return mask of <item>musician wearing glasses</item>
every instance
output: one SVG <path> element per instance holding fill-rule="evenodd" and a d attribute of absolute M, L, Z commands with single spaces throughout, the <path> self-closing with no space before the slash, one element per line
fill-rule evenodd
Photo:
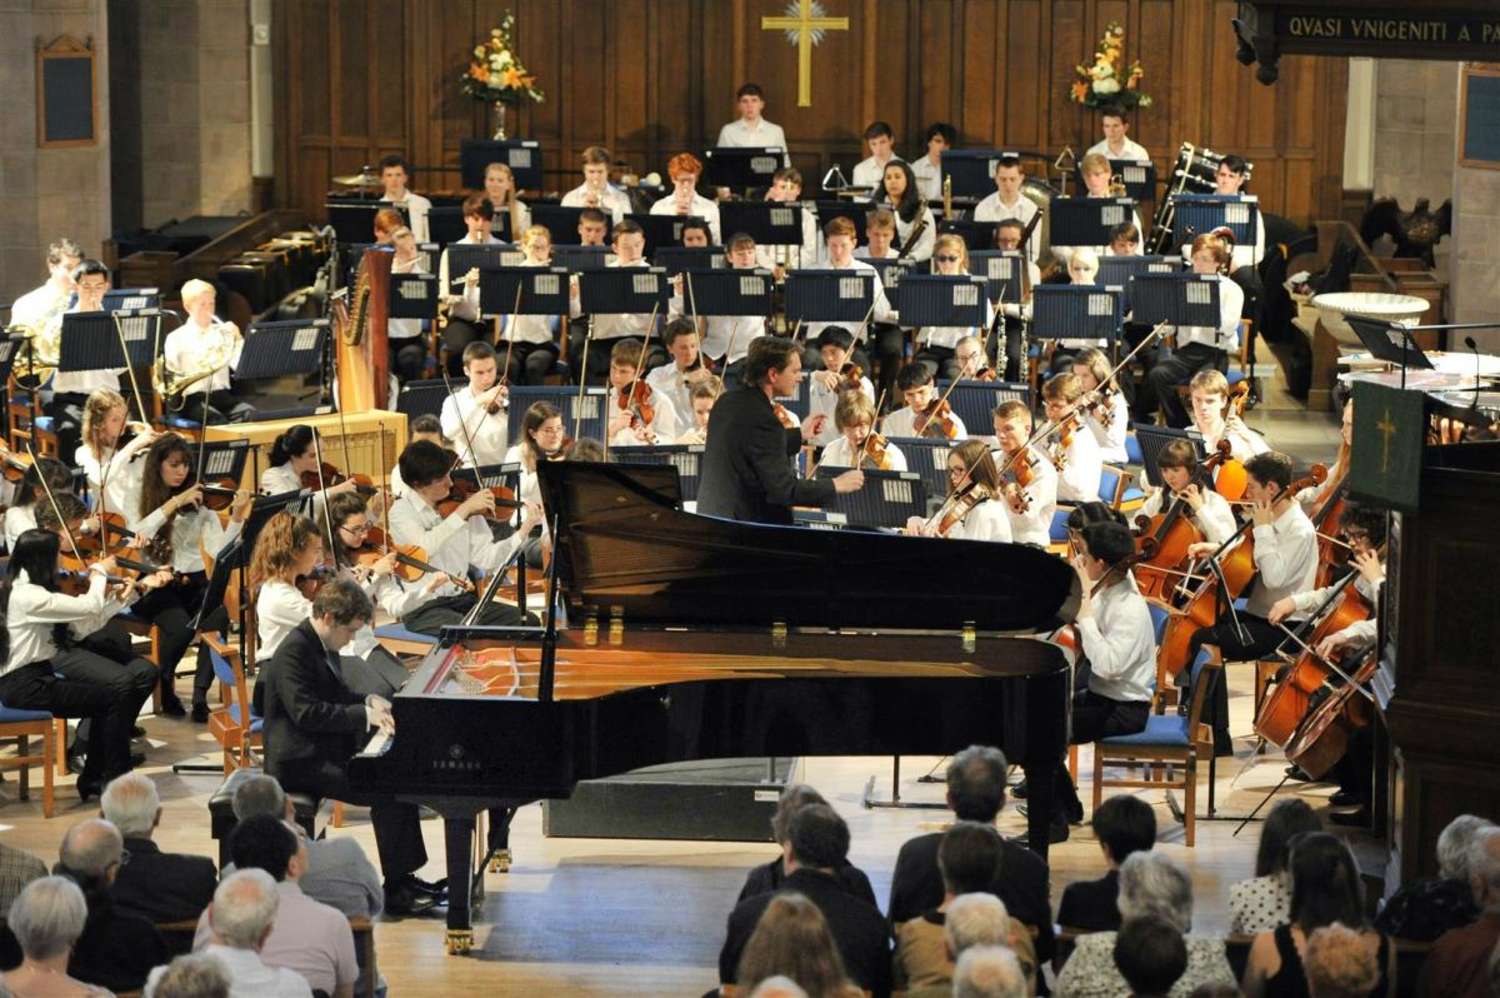
<path fill-rule="evenodd" d="M 888 208 L 894 217 L 897 231 L 898 253 L 918 262 L 930 260 L 936 236 L 936 223 L 931 210 L 923 201 L 911 166 L 898 160 L 887 164 L 882 178 L 882 190 L 875 203 Z"/>
<path fill-rule="evenodd" d="M 1018 157 L 1002 156 L 996 163 L 994 174 L 996 192 L 982 199 L 975 207 L 973 217 L 976 222 L 1006 222 L 1013 219 L 1019 225 L 1014 246 L 997 246 L 1002 249 L 1019 249 L 1020 235 L 1040 211 L 1036 203 L 1021 194 L 1026 175 Z M 1038 258 L 1040 239 L 1034 237 L 1027 243 L 1026 252 L 1028 258 L 1034 265 Z"/>
<path fill-rule="evenodd" d="M 934 518 L 910 517 L 903 532 L 910 535 L 1008 543 L 1012 542 L 1010 519 L 1006 512 L 998 472 L 988 443 L 980 439 L 969 439 L 948 451 L 948 502 L 943 506 L 944 517 Z"/>
<path fill-rule="evenodd" d="M 1098 500 L 1103 463 L 1098 444 L 1093 435 L 1083 424 L 1080 412 L 1075 420 L 1063 425 L 1046 441 L 1048 455 L 1058 473 L 1057 497 L 1062 502 L 1079 503 Z M 1052 423 L 1059 423 L 1076 411 L 1085 393 L 1080 379 L 1069 371 L 1055 376 L 1046 382 L 1042 390 L 1046 419 Z"/>
<path fill-rule="evenodd" d="M 101 388 L 119 389 L 119 376 L 125 368 L 70 372 L 57 371 L 52 380 L 53 397 L 49 407 L 59 441 L 59 455 L 75 454 L 80 442 L 83 410 L 90 393 Z M 84 261 L 73 271 L 72 280 L 77 292 L 76 302 L 73 306 L 53 315 L 39 339 L 52 343 L 60 355 L 63 315 L 104 311 L 104 295 L 111 287 L 110 272 L 100 261 L 89 259 Z"/>
<path fill-rule="evenodd" d="M 954 354 L 958 343 L 967 337 L 984 337 L 994 317 L 994 306 L 986 296 L 985 323 L 977 327 L 924 327 L 918 330 L 916 337 L 918 351 L 914 361 L 930 368 L 937 377 L 950 381 L 960 376 L 961 365 Z M 966 245 L 962 237 L 950 233 L 937 237 L 933 258 L 933 273 L 941 275 L 967 275 L 969 264 Z"/>
<path fill-rule="evenodd" d="M 1087 149 L 1087 155 L 1099 155 L 1108 159 L 1119 160 L 1149 161 L 1150 157 L 1146 149 L 1128 137 L 1129 123 L 1128 116 L 1124 109 L 1117 107 L 1111 107 L 1101 111 L 1101 126 L 1105 138 Z"/>
<path fill-rule="evenodd" d="M 188 314 L 188 321 L 168 335 L 163 346 L 163 362 L 169 379 L 182 387 L 183 415 L 204 424 L 245 421 L 254 418 L 254 408 L 239 400 L 232 392 L 231 372 L 238 367 L 244 343 L 242 334 L 235 323 L 218 319 L 215 314 L 216 292 L 212 284 L 193 278 L 184 284 L 181 291 L 182 306 Z"/>
<path fill-rule="evenodd" d="M 1217 276 L 1220 316 L 1217 326 L 1186 326 L 1169 328 L 1164 340 L 1172 349 L 1148 371 L 1147 381 L 1170 427 L 1181 428 L 1187 426 L 1188 418 L 1177 392 L 1177 386 L 1187 383 L 1199 372 L 1208 369 L 1219 371 L 1227 370 L 1228 356 L 1238 350 L 1240 325 L 1244 302 L 1244 291 L 1226 275 L 1231 257 L 1230 242 L 1216 234 L 1208 233 L 1195 238 L 1192 245 L 1192 273 Z"/>

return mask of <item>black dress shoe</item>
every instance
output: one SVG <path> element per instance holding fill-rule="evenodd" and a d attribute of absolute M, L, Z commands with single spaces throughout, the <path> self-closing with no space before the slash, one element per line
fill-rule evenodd
<path fill-rule="evenodd" d="M 1327 820 L 1332 824 L 1348 827 L 1369 828 L 1372 823 L 1372 816 L 1368 808 L 1361 806 L 1358 810 L 1347 812 L 1338 812 L 1327 815 Z"/>
<path fill-rule="evenodd" d="M 207 723 L 210 713 L 208 706 L 205 702 L 194 702 L 192 706 L 191 717 L 192 721 L 196 723 Z"/>
<path fill-rule="evenodd" d="M 1358 794 L 1345 790 L 1339 790 L 1330 797 L 1329 802 L 1331 806 L 1340 808 L 1360 806 L 1363 802 Z"/>
<path fill-rule="evenodd" d="M 421 893 L 441 897 L 446 897 L 449 889 L 449 882 L 447 877 L 434 882 L 425 881 L 412 874 L 405 878 L 405 884 Z"/>
<path fill-rule="evenodd" d="M 165 716 L 176 717 L 185 717 L 187 712 L 181 700 L 175 692 L 168 690 L 163 692 L 161 699 L 160 713 Z"/>
<path fill-rule="evenodd" d="M 439 899 L 433 895 L 421 892 L 408 883 L 404 882 L 398 885 L 386 888 L 384 911 L 386 915 L 394 917 L 408 917 L 425 915 L 433 911 L 440 903 Z"/>
<path fill-rule="evenodd" d="M 103 788 L 103 781 L 97 777 L 87 778 L 80 776 L 77 781 L 76 788 L 81 801 L 87 802 L 92 798 L 100 796 Z"/>
<path fill-rule="evenodd" d="M 1303 782 L 1312 782 L 1312 778 L 1306 772 L 1296 765 L 1288 765 L 1285 770 L 1285 774 L 1288 779 L 1292 781 Z"/>
<path fill-rule="evenodd" d="M 69 772 L 76 773 L 80 773 L 84 771 L 87 759 L 86 753 L 82 752 L 69 752 L 67 759 L 67 764 Z"/>
<path fill-rule="evenodd" d="M 137 768 L 145 763 L 146 757 L 145 753 L 133 752 L 129 758 L 129 765 L 131 769 Z"/>

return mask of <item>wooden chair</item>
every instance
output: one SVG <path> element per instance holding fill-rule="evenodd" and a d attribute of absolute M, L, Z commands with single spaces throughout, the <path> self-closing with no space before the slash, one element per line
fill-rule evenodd
<path fill-rule="evenodd" d="M 1188 715 L 1150 712 L 1146 729 L 1135 734 L 1100 739 L 1094 746 L 1093 809 L 1099 809 L 1104 787 L 1181 789 L 1184 793 L 1185 844 L 1191 848 L 1195 842 L 1197 765 L 1198 759 L 1213 751 L 1213 732 L 1200 720 L 1210 679 L 1221 666 L 1216 656 L 1204 649 L 1191 669 L 1191 701 Z M 1133 767 L 1141 765 L 1150 766 L 1148 778 L 1105 778 L 1105 767 Z"/>
<path fill-rule="evenodd" d="M 374 998 L 378 987 L 379 977 L 376 955 L 373 924 L 369 918 L 363 917 L 349 918 L 350 928 L 353 934 L 358 964 L 360 968 L 363 986 L 357 993 L 366 998 Z"/>
<path fill-rule="evenodd" d="M 8 379 L 7 406 L 9 433 L 9 448 L 16 453 L 24 454 L 28 443 L 36 446 L 33 430 L 34 420 L 42 415 L 38 393 L 19 387 L 12 376 Z"/>
<path fill-rule="evenodd" d="M 208 648 L 216 677 L 229 693 L 229 702 L 209 715 L 208 729 L 221 746 L 226 776 L 235 769 L 253 764 L 255 751 L 261 747 L 261 719 L 253 716 L 248 684 L 239 652 L 213 633 L 204 631 L 200 638 Z"/>
<path fill-rule="evenodd" d="M 195 918 L 176 921 L 155 923 L 155 927 L 165 943 L 169 959 L 177 956 L 192 953 L 198 922 Z"/>
<path fill-rule="evenodd" d="M 56 755 L 61 754 L 55 733 L 54 718 L 50 712 L 15 709 L 0 704 L 0 739 L 16 739 L 17 755 L 13 758 L 0 759 L 0 770 L 20 769 L 19 800 L 29 800 L 29 776 L 31 767 L 40 765 L 43 775 L 43 815 L 50 819 L 54 813 L 54 772 Z M 42 746 L 40 755 L 30 752 L 30 740 L 33 736 L 40 737 Z"/>

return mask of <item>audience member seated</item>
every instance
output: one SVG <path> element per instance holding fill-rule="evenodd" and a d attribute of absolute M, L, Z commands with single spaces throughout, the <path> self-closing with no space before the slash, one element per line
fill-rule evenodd
<path fill-rule="evenodd" d="M 205 954 L 186 954 L 175 958 L 156 979 L 152 998 L 228 998 L 231 994 L 231 985 L 228 971 L 219 959 Z"/>
<path fill-rule="evenodd" d="M 107 785 L 101 798 L 101 815 L 121 832 L 130 861 L 119 869 L 109 892 L 118 910 L 159 923 L 196 918 L 208 907 L 218 880 L 214 862 L 206 857 L 162 852 L 151 838 L 163 812 L 153 780 L 137 772 L 122 774 Z"/>
<path fill-rule="evenodd" d="M 376 918 L 381 914 L 384 897 L 380 876 L 357 840 L 349 837 L 337 837 L 305 842 L 306 864 L 297 884 L 305 895 L 337 909 L 348 918 Z M 232 806 L 237 821 L 242 822 L 259 815 L 278 817 L 290 822 L 295 820 L 294 806 L 274 777 L 259 775 L 243 781 L 236 791 Z M 223 870 L 226 876 L 234 869 L 231 863 Z"/>
<path fill-rule="evenodd" d="M 1156 823 L 1153 809 L 1138 797 L 1121 795 L 1105 799 L 1093 816 L 1091 823 L 1108 867 L 1106 875 L 1096 880 L 1075 882 L 1065 887 L 1059 907 L 1057 920 L 1060 925 L 1084 931 L 1104 931 L 1120 929 L 1121 923 L 1117 902 L 1119 865 L 1132 853 L 1152 850 L 1156 839 Z"/>
<path fill-rule="evenodd" d="M 975 946 L 965 951 L 957 961 L 952 995 L 956 998 L 1027 998 L 1032 993 L 1028 988 L 1026 977 L 1014 953 L 1002 946 Z"/>
<path fill-rule="evenodd" d="M 1288 861 L 1290 841 L 1300 833 L 1322 831 L 1320 820 L 1310 806 L 1299 798 L 1288 798 L 1279 802 L 1271 809 L 1262 828 L 1256 859 L 1254 878 L 1232 884 L 1229 891 L 1230 933 L 1251 934 L 1270 931 L 1288 923 L 1290 919 L 1291 887 Z"/>
<path fill-rule="evenodd" d="M 1252 943 L 1241 986 L 1247 998 L 1289 998 L 1308 994 L 1302 959 L 1308 936 L 1319 928 L 1337 923 L 1358 931 L 1363 942 L 1376 956 L 1379 967 L 1387 966 L 1387 940 L 1382 934 L 1365 926 L 1363 886 L 1352 854 L 1341 840 L 1325 832 L 1311 832 L 1296 837 L 1291 843 L 1290 868 L 1293 882 L 1289 924 L 1258 934 Z M 1387 984 L 1383 973 L 1378 987 L 1370 994 L 1387 995 Z"/>
<path fill-rule="evenodd" d="M 848 973 L 857 985 L 879 997 L 890 992 L 891 954 L 886 924 L 875 906 L 846 892 L 833 872 L 846 861 L 850 835 L 844 820 L 826 804 L 811 804 L 795 811 L 790 820 L 788 841 L 783 850 L 786 875 L 781 890 L 801 893 L 823 913 Z M 738 903 L 728 918 L 726 940 L 719 956 L 720 982 L 735 983 L 742 952 L 771 900 L 781 895 L 761 894 Z"/>
<path fill-rule="evenodd" d="M 291 969 L 269 965 L 261 959 L 260 950 L 272 932 L 277 917 L 280 898 L 275 880 L 263 869 L 246 869 L 227 875 L 219 884 L 207 914 L 213 940 L 198 951 L 200 956 L 212 957 L 221 963 L 229 977 L 231 998 L 311 998 L 312 990 L 306 979 Z M 157 998 L 157 987 L 171 968 L 159 965 L 152 971 L 145 990 L 145 998 Z"/>
<path fill-rule="evenodd" d="M 5 918 L 14 902 L 26 885 L 32 881 L 47 875 L 46 865 L 42 860 L 22 850 L 0 843 L 0 920 Z"/>
<path fill-rule="evenodd" d="M 1188 954 L 1182 932 L 1173 924 L 1158 915 L 1146 915 L 1132 919 L 1121 926 L 1116 936 L 1113 954 L 1116 967 L 1129 987 L 1134 998 L 1165 998 L 1187 968 Z"/>
<path fill-rule="evenodd" d="M 260 958 L 267 966 L 289 968 L 303 977 L 314 990 L 333 996 L 351 997 L 358 971 L 352 932 L 346 918 L 334 908 L 307 897 L 298 884 L 307 862 L 301 835 L 283 820 L 271 815 L 259 815 L 238 823 L 231 837 L 231 852 L 237 871 L 260 869 L 277 881 L 278 909 L 273 929 L 260 946 Z M 212 930 L 207 912 L 198 925 L 194 948 L 201 951 L 211 940 Z"/>
<path fill-rule="evenodd" d="M 1034 983 L 1036 962 L 1029 931 L 1011 921 L 1001 901 L 985 893 L 994 882 L 1002 851 L 1002 838 L 992 825 L 964 821 L 954 824 L 943 834 L 937 858 L 946 892 L 941 906 L 897 925 L 893 983 L 897 990 L 930 989 L 950 986 L 953 977 L 956 954 L 949 949 L 949 910 L 961 896 L 990 903 L 970 906 L 969 921 L 964 928 L 981 936 L 969 942 L 1006 945 L 1014 950 Z"/>
<path fill-rule="evenodd" d="M 1308 995 L 1312 998 L 1360 998 L 1371 993 L 1379 980 L 1380 974 L 1374 952 L 1366 945 L 1359 932 L 1337 923 L 1315 930 L 1308 938 L 1303 959 Z M 1483 997 L 1484 991 L 1482 982 L 1479 994 Z"/>
<path fill-rule="evenodd" d="M 26 998 L 33 995 L 61 998 L 108 995 L 109 991 L 70 976 L 71 955 L 85 927 L 88 911 L 83 893 L 73 880 L 62 876 L 43 876 L 28 883 L 11 906 L 7 921 L 8 930 L 18 942 L 22 960 L 19 966 L 0 975 L 0 993 Z"/>
<path fill-rule="evenodd" d="M 783 975 L 776 975 L 762 981 L 750 994 L 749 998 L 808 998 L 808 992 L 791 979 Z M 862 995 L 858 988 L 851 984 L 845 984 L 841 990 L 850 995 Z"/>
<path fill-rule="evenodd" d="M 1432 942 L 1448 930 L 1471 924 L 1478 917 L 1479 909 L 1475 904 L 1469 869 L 1469 848 L 1477 831 L 1492 825 L 1489 820 L 1465 813 L 1453 819 L 1440 834 L 1436 846 L 1439 877 L 1414 880 L 1404 885 L 1391 896 L 1375 920 L 1375 927 L 1385 934 L 1399 938 Z"/>
<path fill-rule="evenodd" d="M 1233 972 L 1228 962 L 1222 938 L 1190 934 L 1193 902 L 1191 881 L 1183 866 L 1163 852 L 1136 852 L 1122 863 L 1119 873 L 1119 907 L 1123 923 L 1149 915 L 1160 917 L 1184 934 L 1188 953 L 1187 968 L 1168 992 L 1174 998 L 1185 998 L 1201 985 L 1234 985 Z M 1078 937 L 1075 948 L 1058 976 L 1055 993 L 1060 998 L 1113 998 L 1131 993 L 1128 985 L 1115 965 L 1114 953 L 1117 931 L 1088 934 Z"/>
<path fill-rule="evenodd" d="M 826 799 L 813 787 L 803 784 L 792 784 L 784 788 L 771 822 L 775 842 L 784 849 L 788 842 L 790 816 L 797 810 L 809 804 L 827 804 Z M 759 894 L 779 890 L 786 876 L 781 855 L 774 860 L 749 871 L 738 900 L 742 901 Z M 846 862 L 835 869 L 835 878 L 851 894 L 869 902 L 870 906 L 879 907 L 868 877 L 859 869 Z"/>
<path fill-rule="evenodd" d="M 69 962 L 69 973 L 81 980 L 118 992 L 140 989 L 152 967 L 165 961 L 168 955 L 164 941 L 150 920 L 116 910 L 110 889 L 121 867 L 129 860 L 120 832 L 109 822 L 96 818 L 77 823 L 64 835 L 54 873 L 70 877 L 80 886 L 88 906 L 87 919 Z"/>
<path fill-rule="evenodd" d="M 814 998 L 854 998 L 862 993 L 860 987 L 850 980 L 828 921 L 818 906 L 802 894 L 785 891 L 771 897 L 740 956 L 737 971 L 740 994 L 763 995 L 787 995 L 800 993 L 787 990 L 787 984 Z"/>
<path fill-rule="evenodd" d="M 1474 898 L 1482 912 L 1474 924 L 1448 930 L 1437 941 L 1427 959 L 1423 974 L 1424 994 L 1430 998 L 1494 995 L 1490 988 L 1492 956 L 1500 945 L 1500 828 L 1490 826 L 1476 831 L 1471 842 L 1468 868 Z"/>
<path fill-rule="evenodd" d="M 1054 939 L 1047 864 L 1023 845 L 1005 840 L 996 881 L 987 889 L 1003 902 L 1010 916 L 1035 931 L 1036 958 L 1045 961 L 1053 957 Z M 994 747 L 971 746 L 954 756 L 947 770 L 947 803 L 959 820 L 993 825 L 1004 804 L 1006 763 L 1003 754 Z M 940 904 L 945 893 L 936 858 L 943 833 L 933 832 L 912 838 L 902 845 L 893 871 L 888 918 L 893 925 L 916 917 Z"/>
<path fill-rule="evenodd" d="M 992 894 L 986 893 L 960 894 L 947 906 L 943 928 L 944 951 L 949 968 L 948 975 L 940 983 L 925 987 L 908 988 L 905 998 L 945 998 L 952 993 L 952 979 L 958 959 L 970 948 L 984 946 L 1002 946 L 1010 949 L 1017 958 L 1028 984 L 1028 994 L 1035 993 L 1038 972 L 1029 931 L 1006 913 L 1003 903 Z M 1019 948 L 1008 945 L 1014 942 Z"/>

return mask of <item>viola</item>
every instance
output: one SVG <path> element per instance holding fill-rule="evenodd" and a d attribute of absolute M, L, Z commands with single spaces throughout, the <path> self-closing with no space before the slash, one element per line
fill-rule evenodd
<path fill-rule="evenodd" d="M 1289 668 L 1272 693 L 1266 697 L 1254 722 L 1254 730 L 1268 741 L 1283 748 L 1290 742 L 1312 705 L 1312 699 L 1335 675 L 1313 650 L 1327 637 L 1356 622 L 1370 619 L 1374 610 L 1353 585 L 1354 576 L 1350 576 L 1343 590 L 1303 641 L 1307 646 Z"/>
<path fill-rule="evenodd" d="M 341 484 L 352 479 L 356 484 L 356 490 L 362 495 L 368 497 L 373 496 L 377 490 L 371 477 L 360 473 L 346 476 L 335 466 L 327 462 L 322 462 L 319 469 L 302 472 L 300 477 L 302 488 L 316 490 Z"/>
<path fill-rule="evenodd" d="M 914 431 L 916 436 L 949 439 L 956 439 L 958 434 L 957 424 L 950 405 L 945 398 L 932 400 L 914 419 Z"/>

